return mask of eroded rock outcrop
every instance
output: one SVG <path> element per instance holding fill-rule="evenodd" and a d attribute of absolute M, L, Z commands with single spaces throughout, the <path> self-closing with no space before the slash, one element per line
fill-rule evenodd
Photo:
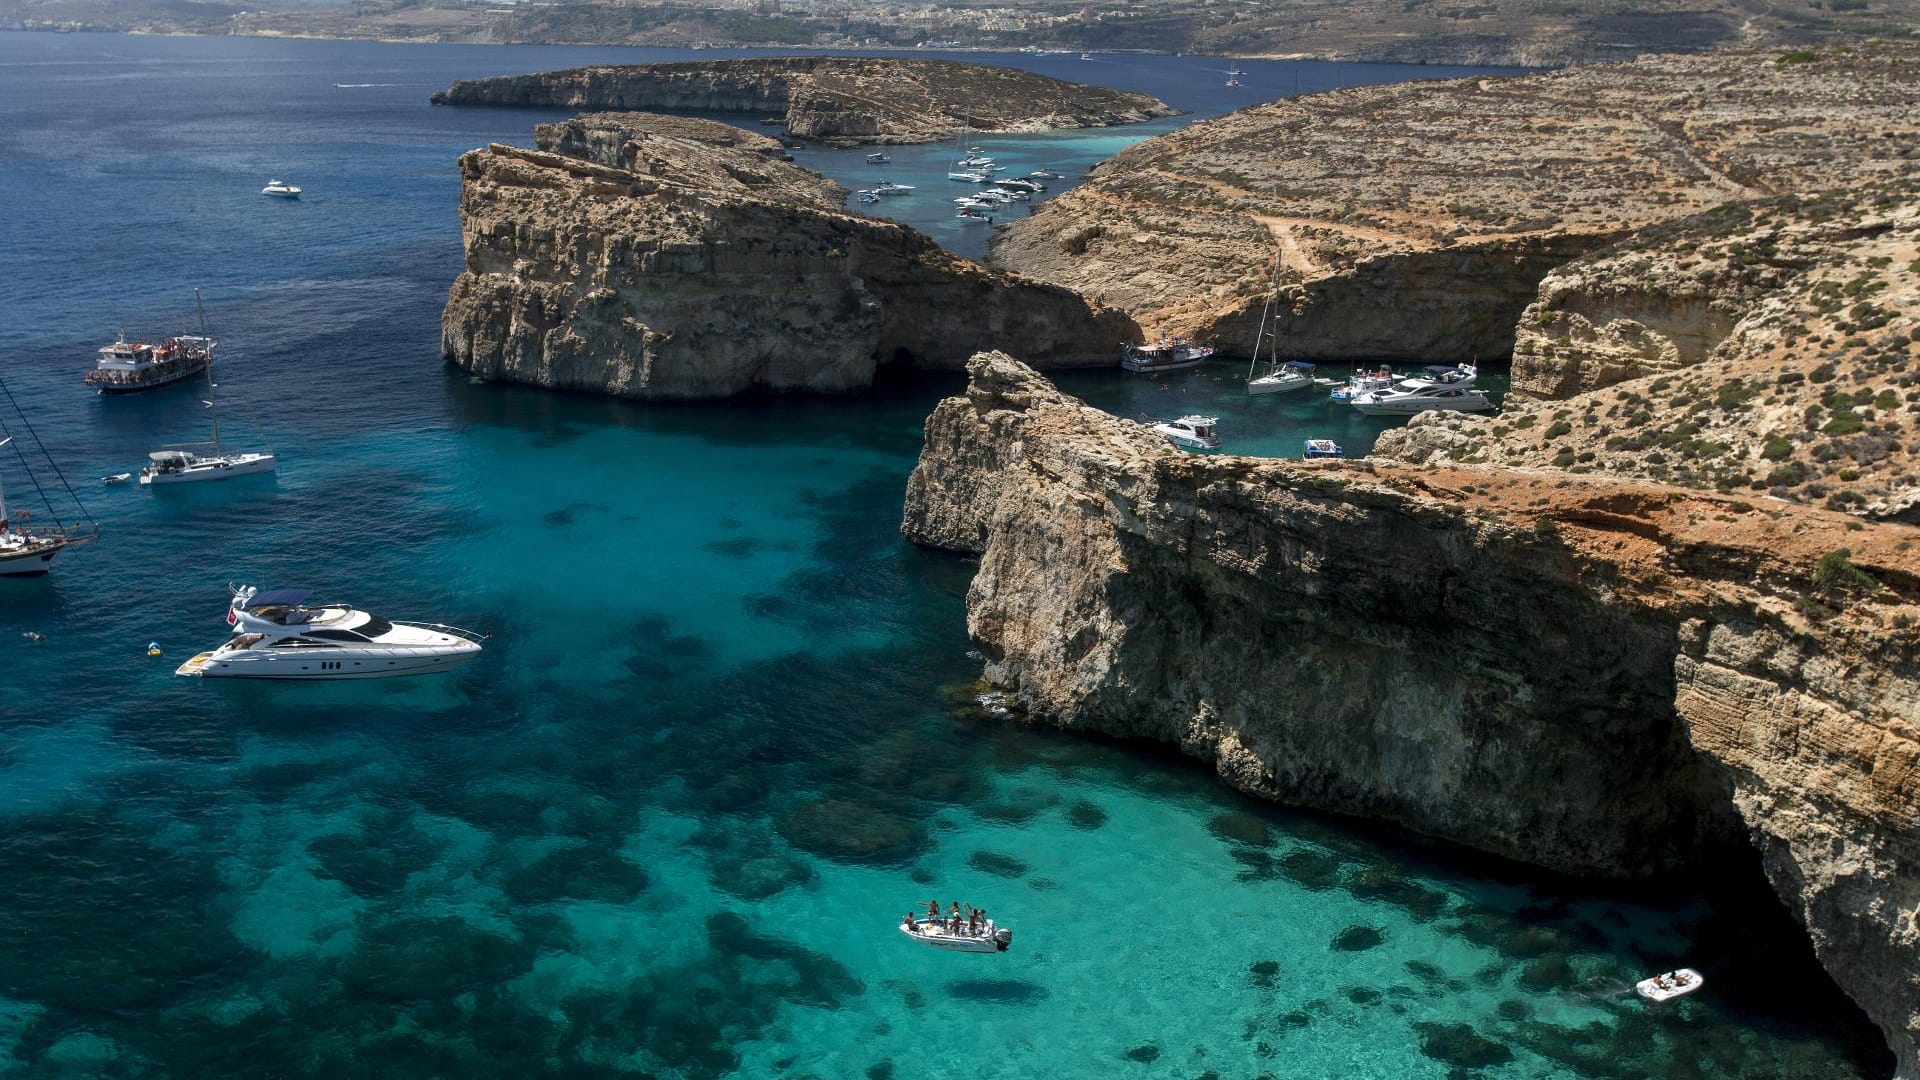
<path fill-rule="evenodd" d="M 1510 469 L 1399 466 L 1388 462 L 1290 462 L 1181 454 L 1141 426 L 1081 405 L 1006 355 L 974 357 L 967 396 L 943 402 L 928 421 L 926 448 L 909 484 L 903 530 L 914 542 L 981 554 L 968 599 L 969 632 L 989 658 L 987 675 L 1046 723 L 1177 743 L 1240 788 L 1276 799 L 1370 816 L 1560 870 L 1604 874 L 1652 873 L 1729 842 L 1754 844 L 1776 893 L 1805 923 L 1821 962 L 1886 1035 L 1905 1078 L 1920 1074 L 1920 630 L 1920 564 L 1912 530 L 1784 504 L 1759 505 L 1632 480 Z"/>
<path fill-rule="evenodd" d="M 1486 462 L 1632 475 L 1689 486 L 1777 496 L 1871 517 L 1920 522 L 1920 178 L 1902 178 L 1849 190 L 1738 203 L 1642 232 L 1549 274 L 1518 323 L 1512 391 L 1500 416 L 1470 419 L 1426 416 L 1383 436 L 1375 452 L 1411 461 Z"/>
<path fill-rule="evenodd" d="M 1278 258 L 1288 309 L 1280 326 L 1279 351 L 1306 360 L 1390 359 L 1453 360 L 1502 356 L 1513 346 L 1513 327 L 1547 272 L 1653 223 L 1674 220 L 1726 202 L 1865 183 L 1920 168 L 1920 48 L 1873 46 L 1802 57 L 1753 52 L 1658 58 L 1503 79 L 1462 79 L 1347 89 L 1270 102 L 1146 141 L 1103 163 L 1090 181 L 1043 204 L 994 238 L 988 263 L 1062 284 L 1128 311 L 1151 331 L 1191 335 L 1243 356 L 1250 349 Z"/>
<path fill-rule="evenodd" d="M 718 398 L 751 389 L 841 391 L 867 386 L 882 364 L 958 368 L 975 349 L 1018 346 L 1048 366 L 1103 365 L 1139 331 L 1128 319 L 1063 289 L 984 270 L 907 227 L 843 212 L 844 191 L 816 174 L 776 159 L 771 141 L 713 122 L 624 113 L 588 116 L 539 129 L 540 151 L 497 145 L 463 155 L 461 212 L 468 269 L 454 282 L 443 317 L 443 352 L 448 360 L 482 377 L 638 398 Z"/>
<path fill-rule="evenodd" d="M 431 98 L 434 104 L 569 108 L 583 110 L 697 110 L 754 112 L 780 117 L 789 134 L 846 143 L 908 143 L 940 141 L 966 130 L 1029 131 L 1110 126 L 1177 114 L 1175 110 L 1146 95 L 1066 82 L 1012 68 L 923 59 L 842 57 L 769 57 L 702 62 L 579 68 L 552 72 L 457 81 Z"/>

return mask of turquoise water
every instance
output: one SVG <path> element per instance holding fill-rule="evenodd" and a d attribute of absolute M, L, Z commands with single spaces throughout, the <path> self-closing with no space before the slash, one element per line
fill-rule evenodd
<path fill-rule="evenodd" d="M 0 204 L 13 208 L 0 371 L 104 532 L 41 580 L 0 583 L 0 1076 L 38 1077 L 604 1077 L 1857 1077 L 1889 1070 L 1875 1036 L 1827 984 L 1751 867 L 1702 883 L 1622 891 L 1546 878 L 1401 834 L 1260 805 L 1225 792 L 1203 768 L 1155 749 L 1021 728 L 978 703 L 962 608 L 972 563 L 899 542 L 900 495 L 927 411 L 958 377 L 889 383 L 862 397 L 655 408 L 473 383 L 438 362 L 438 311 L 459 264 L 453 155 L 491 139 L 522 139 L 532 114 L 425 108 L 424 94 L 454 76 L 557 66 L 620 52 L 0 34 Z M 227 581 L 314 588 L 394 617 L 439 619 L 492 633 L 485 656 L 449 677 L 342 685 L 247 685 L 173 678 L 174 663 L 221 640 Z M 176 491 L 90 485 L 203 424 L 193 388 L 109 400 L 83 393 L 78 376 L 114 329 L 153 333 L 190 323 L 193 286 L 204 288 L 224 354 L 220 394 L 231 440 L 270 440 L 284 460 L 279 478 Z M 910 905 L 935 897 L 984 905 L 1017 934 L 1004 956 L 952 956 L 912 947 L 892 929 Z M 1232 396 L 1242 371 L 1223 364 L 1161 382 L 1082 372 L 1062 382 L 1119 410 L 1144 395 Z M 1707 971 L 1708 990 L 1674 1007 L 1647 1009 L 1627 992 L 1632 978 L 1686 961 Z M 276 173 L 309 189 L 298 204 L 255 194 Z M 0 458 L 13 495 L 23 497 L 18 460 Z"/>

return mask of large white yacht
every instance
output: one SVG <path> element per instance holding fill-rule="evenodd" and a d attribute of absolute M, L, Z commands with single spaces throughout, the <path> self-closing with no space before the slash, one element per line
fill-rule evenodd
<path fill-rule="evenodd" d="M 1421 371 L 1401 378 L 1398 385 L 1401 389 L 1414 390 L 1441 387 L 1464 390 L 1474 385 L 1477 378 L 1477 366 L 1472 363 L 1460 363 L 1454 366 L 1432 365 L 1424 367 Z"/>
<path fill-rule="evenodd" d="M 227 617 L 235 634 L 217 649 L 194 656 L 175 669 L 178 676 L 329 680 L 360 679 L 438 673 L 460 665 L 481 653 L 484 635 L 441 624 L 391 621 L 344 604 L 313 604 L 308 590 L 276 590 L 262 592 L 250 586 L 235 589 Z"/>
<path fill-rule="evenodd" d="M 303 190 L 299 187 L 276 178 L 271 180 L 262 190 L 262 194 L 271 197 L 290 199 L 298 199 Z"/>
<path fill-rule="evenodd" d="M 213 455 L 202 456 L 181 448 L 150 452 L 148 465 L 139 472 L 140 485 L 156 485 L 226 479 L 253 474 L 273 473 L 276 469 L 276 454 L 259 452 L 221 453 L 216 443 Z"/>
<path fill-rule="evenodd" d="M 1472 412 L 1488 411 L 1495 407 L 1483 390 L 1442 387 L 1428 387 L 1420 389 L 1388 389 L 1371 391 L 1354 397 L 1351 403 L 1361 413 L 1369 415 L 1408 415 L 1429 410 L 1446 410 Z"/>

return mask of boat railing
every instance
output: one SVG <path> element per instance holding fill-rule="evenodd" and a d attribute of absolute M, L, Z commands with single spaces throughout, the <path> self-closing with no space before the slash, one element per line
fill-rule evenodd
<path fill-rule="evenodd" d="M 476 643 L 484 642 L 490 635 L 464 629 L 446 624 L 403 620 L 388 620 L 395 625 L 436 631 L 460 637 Z"/>

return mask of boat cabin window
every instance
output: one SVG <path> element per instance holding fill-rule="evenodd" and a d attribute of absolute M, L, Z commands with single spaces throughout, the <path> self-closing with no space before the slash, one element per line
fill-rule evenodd
<path fill-rule="evenodd" d="M 307 637 L 324 640 L 360 643 L 366 643 L 369 639 L 360 632 L 342 629 L 310 629 L 307 633 Z"/>
<path fill-rule="evenodd" d="M 335 648 L 339 646 L 333 642 L 302 637 L 282 639 L 273 643 L 268 647 L 277 649 L 314 648 Z"/>
<path fill-rule="evenodd" d="M 357 633 L 364 635 L 368 639 L 376 639 L 392 631 L 393 623 L 378 616 L 369 614 L 367 622 L 358 628 Z"/>

